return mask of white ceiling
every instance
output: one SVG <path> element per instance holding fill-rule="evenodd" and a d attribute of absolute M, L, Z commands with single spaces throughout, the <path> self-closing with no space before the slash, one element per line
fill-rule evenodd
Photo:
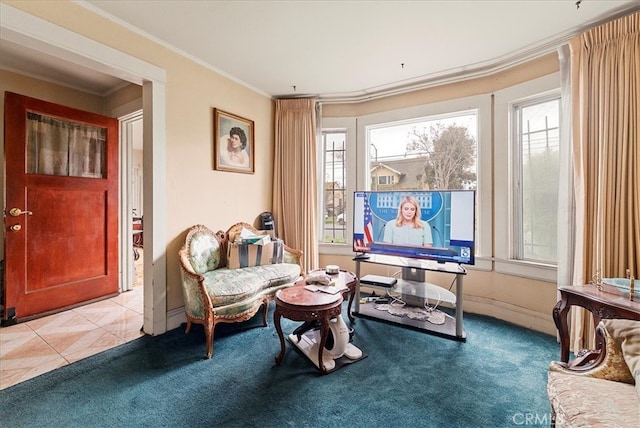
<path fill-rule="evenodd" d="M 640 0 L 583 0 L 577 8 L 575 0 L 431 1 L 187 1 L 157 0 L 133 1 L 87 0 L 78 3 L 154 40 L 246 86 L 272 97 L 304 96 L 311 95 L 327 100 L 361 100 L 490 73 L 521 61 L 555 51 L 558 45 L 588 28 L 617 16 L 640 9 Z M 52 57 L 28 50 L 0 38 L 0 67 L 20 71 L 98 94 L 108 93 L 124 82 L 108 76 L 68 65 Z"/>

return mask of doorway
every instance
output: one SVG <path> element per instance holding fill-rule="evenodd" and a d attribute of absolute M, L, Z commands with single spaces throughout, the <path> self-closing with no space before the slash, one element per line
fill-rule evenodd
<path fill-rule="evenodd" d="M 113 290 L 104 296 L 127 291 L 144 284 L 143 245 L 143 113 L 141 108 L 117 119 L 84 112 L 12 93 L 6 93 L 5 120 L 11 125 L 5 134 L 8 150 L 6 171 L 9 175 L 7 192 L 9 205 L 26 205 L 27 201 L 17 200 L 19 195 L 29 195 L 28 208 L 36 211 L 35 216 L 30 210 L 16 217 L 9 216 L 5 218 L 17 232 L 7 234 L 5 243 L 8 247 L 7 285 L 14 285 L 7 293 L 7 310 L 13 314 L 3 318 L 3 326 L 18 318 L 34 318 L 100 297 L 94 294 L 86 295 L 86 290 L 95 293 L 103 290 L 93 283 L 107 277 L 100 270 L 101 265 L 109 269 Z M 34 112 L 24 113 L 25 105 L 30 110 L 44 111 L 54 108 L 58 116 L 78 117 L 110 124 L 109 145 L 104 144 L 88 130 L 88 126 L 45 117 L 46 121 Z M 114 220 L 108 228 L 95 223 L 105 216 L 98 215 L 106 210 L 91 204 L 97 176 L 99 183 L 112 183 L 109 211 Z M 84 156 L 64 156 L 68 163 L 55 162 L 57 153 L 46 149 L 58 140 L 63 133 L 65 142 L 72 134 L 85 144 L 75 143 L 67 146 Z M 87 258 L 101 253 L 113 255 L 113 260 L 108 263 Z M 107 251 L 100 251 L 107 241 L 98 232 L 110 229 L 109 235 L 112 248 Z M 91 269 L 88 278 L 85 272 L 70 271 L 68 265 Z M 71 203 L 62 197 L 62 193 L 71 183 Z M 45 191 L 53 180 L 56 186 L 53 199 L 45 197 L 52 191 Z M 94 155 L 88 148 L 111 147 L 108 157 L 96 148 Z M 33 275 L 47 268 L 47 282 L 42 285 L 42 277 Z M 79 263 L 51 262 L 58 253 L 65 261 L 74 260 Z M 40 147 L 40 151 L 21 150 L 25 140 L 28 146 Z M 29 127 L 14 122 L 29 116 Z M 17 132 L 29 128 L 39 130 L 26 133 L 28 138 Z M 30 259 L 30 265 L 17 259 L 20 254 Z M 29 168 L 20 166 L 20 159 L 25 163 L 29 151 Z M 98 187 L 98 200 L 103 199 L 105 189 Z M 103 162 L 108 168 L 110 180 L 102 171 Z M 75 204 L 83 208 L 77 213 L 71 209 Z M 119 258 L 119 272 L 115 269 L 116 253 Z M 50 212 L 61 204 L 62 213 Z M 44 141 L 33 140 L 40 135 L 48 136 Z M 61 232 L 56 229 L 56 218 L 60 219 Z M 55 250 L 47 250 L 46 245 L 56 244 Z M 36 298 L 41 303 L 30 310 Z M 14 248 L 18 243 L 24 247 L 24 251 Z M 46 256 L 44 260 L 37 258 L 41 252 Z M 119 210 L 118 231 L 115 218 Z M 37 202 L 45 196 L 44 205 Z M 49 288 L 54 289 L 54 294 L 50 296 Z M 28 171 L 24 177 L 19 171 Z M 47 294 L 45 300 L 38 296 Z M 32 238 L 26 239 L 27 231 Z"/>
<path fill-rule="evenodd" d="M 144 283 L 144 268 L 143 264 L 144 252 L 144 202 L 143 135 L 143 110 L 138 110 L 119 118 L 120 136 L 120 219 L 121 248 L 120 248 L 122 272 L 119 291 L 124 292 Z"/>
<path fill-rule="evenodd" d="M 168 319 L 166 300 L 166 180 L 163 172 L 166 161 L 166 70 L 71 31 L 6 4 L 0 2 L 0 42 L 13 43 L 27 50 L 35 51 L 42 57 L 54 55 L 59 63 L 65 63 L 72 67 L 82 67 L 103 74 L 107 73 L 124 81 L 141 85 L 143 89 L 142 102 L 145 113 L 143 121 L 144 129 L 145 166 L 144 171 L 146 191 L 144 195 L 145 217 L 145 244 L 144 333 L 156 335 L 177 327 L 182 320 L 178 316 Z M 38 70 L 38 64 L 33 64 L 33 70 Z"/>
<path fill-rule="evenodd" d="M 117 121 L 112 118 L 5 91 L 4 115 L 5 131 L 5 210 L 4 223 L 5 271 L 4 320 L 10 323 L 21 319 L 34 317 L 88 301 L 114 295 L 118 292 L 117 250 L 118 246 L 117 218 L 118 214 L 118 136 Z"/>

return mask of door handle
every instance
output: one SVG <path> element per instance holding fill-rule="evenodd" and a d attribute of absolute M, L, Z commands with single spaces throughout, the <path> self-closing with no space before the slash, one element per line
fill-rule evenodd
<path fill-rule="evenodd" d="M 17 224 L 10 226 L 10 230 L 13 231 L 19 231 L 21 230 L 21 226 L 20 224 Z"/>
<path fill-rule="evenodd" d="M 29 215 L 33 215 L 33 212 L 29 211 L 22 211 L 21 209 L 17 208 L 12 208 L 9 212 L 9 214 L 15 217 L 16 217 L 23 214 Z"/>

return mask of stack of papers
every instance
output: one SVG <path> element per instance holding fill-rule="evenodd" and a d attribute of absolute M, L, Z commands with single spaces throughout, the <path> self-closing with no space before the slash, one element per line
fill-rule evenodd
<path fill-rule="evenodd" d="M 311 284 L 305 285 L 304 288 L 310 291 L 314 292 L 319 291 L 324 292 L 330 294 L 337 294 L 343 292 L 349 288 L 345 285 L 344 277 L 344 273 L 340 272 L 340 274 L 334 277 L 329 285 L 325 285 Z"/>

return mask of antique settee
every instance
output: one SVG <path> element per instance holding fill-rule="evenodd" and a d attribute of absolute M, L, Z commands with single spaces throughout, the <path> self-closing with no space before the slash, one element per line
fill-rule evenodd
<path fill-rule="evenodd" d="M 263 306 L 263 325 L 267 327 L 267 316 L 268 306 L 278 289 L 290 286 L 301 277 L 302 269 L 302 252 L 281 244 L 282 258 L 275 263 L 270 263 L 248 267 L 228 268 L 227 263 L 227 250 L 237 235 L 244 229 L 256 234 L 260 233 L 249 224 L 240 222 L 235 224 L 226 231 L 213 232 L 204 225 L 195 225 L 188 230 L 184 243 L 179 252 L 179 260 L 187 324 L 185 333 L 189 333 L 192 323 L 204 325 L 206 341 L 206 357 L 211 358 L 213 350 L 213 337 L 216 324 L 221 322 L 228 323 L 245 321 L 251 319 Z"/>
<path fill-rule="evenodd" d="M 551 406 L 552 427 L 611 427 L 619 428 L 640 426 L 640 321 L 621 319 L 603 319 L 596 328 L 596 334 L 604 339 L 604 349 L 582 355 L 571 363 L 551 362 L 549 366 L 548 375 L 547 391 Z M 580 360 L 587 363 L 576 364 Z"/>

